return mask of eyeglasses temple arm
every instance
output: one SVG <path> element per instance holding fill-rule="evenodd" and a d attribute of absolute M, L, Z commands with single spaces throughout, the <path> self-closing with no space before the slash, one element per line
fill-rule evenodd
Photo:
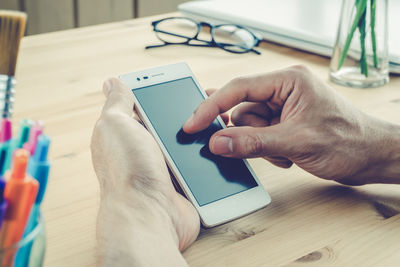
<path fill-rule="evenodd" d="M 261 55 L 261 51 L 260 53 L 259 51 L 255 49 L 251 49 L 250 52 L 252 52 L 258 55 Z"/>
<path fill-rule="evenodd" d="M 147 49 L 148 49 L 161 47 L 169 45 L 168 43 L 163 43 L 165 44 L 153 45 L 149 45 L 144 48 Z"/>
<path fill-rule="evenodd" d="M 149 49 L 154 48 L 161 47 L 169 45 L 185 45 L 199 47 L 212 47 L 217 46 L 211 43 L 203 44 L 198 44 L 182 43 L 163 43 L 165 44 L 153 45 L 149 45 L 145 47 L 145 49 Z"/>

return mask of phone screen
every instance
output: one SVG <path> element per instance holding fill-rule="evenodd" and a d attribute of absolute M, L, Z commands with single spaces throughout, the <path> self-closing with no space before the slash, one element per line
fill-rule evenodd
<path fill-rule="evenodd" d="M 210 138 L 214 133 L 222 128 L 221 124 L 216 120 L 206 129 L 196 134 L 187 134 L 183 132 L 182 127 L 184 123 L 204 99 L 199 89 L 191 77 L 184 78 L 132 90 L 165 147 L 195 198 L 199 205 L 202 206 L 252 188 L 257 186 L 255 179 L 247 167 L 243 160 L 223 157 L 212 154 L 209 149 L 208 143 Z"/>

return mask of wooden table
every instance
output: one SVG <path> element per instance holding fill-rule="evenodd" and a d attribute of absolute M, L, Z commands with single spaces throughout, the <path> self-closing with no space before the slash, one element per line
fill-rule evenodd
<path fill-rule="evenodd" d="M 269 71 L 300 63 L 311 67 L 317 75 L 328 81 L 329 59 L 267 42 L 261 45 L 262 56 L 250 54 L 241 55 L 231 54 L 218 49 L 170 46 L 146 51 L 143 46 L 157 42 L 150 24 L 154 17 L 27 37 L 23 40 L 17 75 L 18 81 L 15 122 L 25 117 L 44 120 L 47 132 L 52 138 L 51 158 L 53 163 L 47 194 L 43 206 L 48 236 L 48 245 L 45 266 L 96 266 L 95 238 L 96 218 L 99 202 L 99 187 L 92 167 L 89 147 L 91 132 L 105 100 L 101 91 L 103 81 L 108 77 L 153 66 L 183 61 L 189 64 L 204 88 L 214 87 L 218 88 L 236 76 Z M 272 196 L 272 202 L 267 208 L 239 220 L 208 230 L 202 230 L 198 240 L 183 254 L 191 266 L 318 266 L 332 264 L 339 266 L 400 266 L 400 185 L 374 185 L 359 187 L 348 187 L 318 179 L 296 167 L 286 170 L 275 167 L 263 160 L 258 159 L 250 161 L 260 179 Z M 400 123 L 400 77 L 391 77 L 391 82 L 382 88 L 361 90 L 334 86 L 341 93 L 362 110 L 392 122 Z"/>

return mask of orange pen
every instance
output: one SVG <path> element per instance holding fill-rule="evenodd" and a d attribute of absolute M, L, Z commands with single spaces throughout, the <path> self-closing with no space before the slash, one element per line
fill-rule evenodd
<path fill-rule="evenodd" d="M 4 222 L 0 234 L 0 248 L 9 248 L 14 244 L 21 240 L 30 212 L 31 208 L 35 201 L 39 186 L 37 181 L 25 173 L 29 156 L 29 152 L 23 148 L 16 151 L 14 160 L 12 170 L 7 172 L 5 176 L 7 182 L 4 193 L 4 197 L 8 202 L 8 208 L 6 212 Z M 2 267 L 11 267 L 13 266 L 16 249 L 10 249 L 2 255 L 1 264 Z"/>

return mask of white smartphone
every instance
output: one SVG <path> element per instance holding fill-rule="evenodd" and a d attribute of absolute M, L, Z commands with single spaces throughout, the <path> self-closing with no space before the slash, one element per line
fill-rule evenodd
<path fill-rule="evenodd" d="M 272 200 L 257 178 L 254 172 L 246 160 L 222 157 L 212 154 L 207 145 L 212 134 L 226 127 L 223 121 L 219 116 L 208 128 L 198 133 L 190 135 L 183 132 L 182 127 L 184 123 L 199 105 L 207 96 L 200 86 L 190 69 L 186 63 L 178 63 L 121 75 L 120 79 L 132 90 L 137 112 L 143 122 L 158 143 L 169 167 L 182 190 L 197 210 L 200 216 L 202 224 L 206 227 L 210 227 L 218 225 L 253 212 L 266 206 Z"/>

